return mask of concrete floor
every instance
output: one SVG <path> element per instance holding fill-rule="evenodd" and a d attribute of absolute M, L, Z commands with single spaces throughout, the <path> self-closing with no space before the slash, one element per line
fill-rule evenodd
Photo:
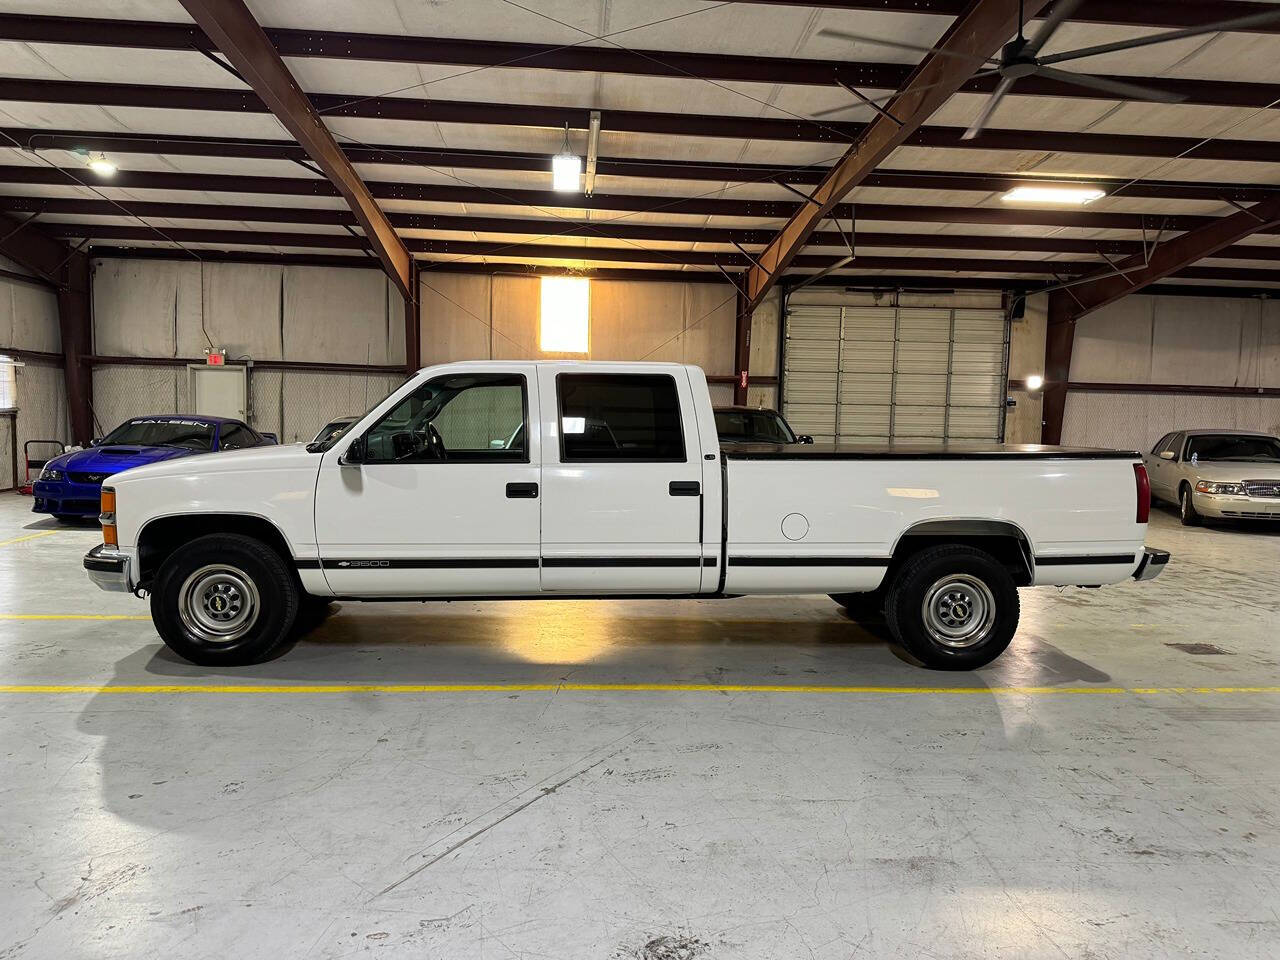
<path fill-rule="evenodd" d="M 1168 511 L 1154 515 L 1149 541 L 1175 552 L 1160 580 L 1093 591 L 1024 590 L 1024 624 L 1010 651 L 989 669 L 955 676 L 914 668 L 820 597 L 694 602 L 348 605 L 279 661 L 228 672 L 179 663 L 160 646 L 140 601 L 97 592 L 83 577 L 79 558 L 99 537 L 28 515 L 29 499 L 4 494 L 0 508 L 0 685 L 82 685 L 77 692 L 0 692 L 0 957 L 334 958 L 347 956 L 655 960 L 887 957 L 1269 957 L 1280 955 L 1280 630 L 1280 530 L 1182 529 Z M 561 684 L 565 682 L 791 686 L 791 692 L 572 690 L 211 693 L 211 685 Z M 814 692 L 805 685 L 899 687 L 898 692 Z M 128 689 L 158 683 L 202 691 L 152 694 Z"/>

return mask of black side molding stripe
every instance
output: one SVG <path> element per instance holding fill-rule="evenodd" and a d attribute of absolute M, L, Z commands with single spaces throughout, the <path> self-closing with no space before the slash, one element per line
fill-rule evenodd
<path fill-rule="evenodd" d="M 1137 557 L 1133 554 L 1108 554 L 1106 555 L 1075 555 L 1035 557 L 1036 566 L 1098 565 L 1137 563 Z"/>
<path fill-rule="evenodd" d="M 394 558 L 308 559 L 296 558 L 294 562 L 297 569 L 458 569 L 537 568 L 540 560 L 532 558 L 436 558 L 416 559 Z M 542 558 L 542 567 L 561 568 L 622 567 L 715 567 L 719 561 L 715 558 L 687 557 L 558 557 Z"/>
<path fill-rule="evenodd" d="M 769 556 L 730 556 L 728 562 L 732 566 L 792 566 L 811 567 L 844 566 L 853 567 L 876 566 L 887 566 L 890 561 L 888 557 L 841 557 L 821 556 L 803 557 L 789 556 L 785 557 Z"/>
<path fill-rule="evenodd" d="M 487 557 L 468 557 L 464 558 L 349 558 L 297 559 L 294 564 L 300 569 L 433 569 L 457 569 L 534 568 L 538 567 L 538 559 L 534 557 L 493 558 Z"/>
<path fill-rule="evenodd" d="M 544 557 L 541 565 L 546 568 L 632 567 L 696 567 L 702 565 L 703 559 L 697 556 L 681 557 L 627 557 Z"/>

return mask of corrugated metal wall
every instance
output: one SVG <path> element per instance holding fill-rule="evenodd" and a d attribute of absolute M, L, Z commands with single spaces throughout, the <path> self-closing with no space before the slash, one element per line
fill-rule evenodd
<path fill-rule="evenodd" d="M 18 406 L 17 415 L 0 428 L 0 489 L 9 489 L 19 482 L 24 472 L 20 461 L 16 482 L 11 467 L 12 444 L 16 438 L 19 459 L 25 440 L 47 438 L 65 441 L 70 437 L 63 374 L 60 364 L 30 361 L 16 368 Z M 31 284 L 0 277 L 0 346 L 54 353 L 61 351 L 56 299 L 52 291 Z"/>
<path fill-rule="evenodd" d="M 94 343 L 98 355 L 198 359 L 208 347 L 227 348 L 228 360 L 272 360 L 390 365 L 404 363 L 403 304 L 387 279 L 377 270 L 272 265 L 111 259 L 94 263 Z M 250 369 L 250 421 L 256 428 L 278 433 L 283 441 L 309 440 L 324 422 L 338 416 L 359 414 L 404 379 L 397 375 Z M 108 430 L 123 419 L 143 413 L 190 412 L 188 371 L 182 366 L 124 365 L 100 365 L 93 373 L 94 407 L 98 431 Z"/>
<path fill-rule="evenodd" d="M 812 302 L 819 292 L 789 302 L 785 321 L 783 411 L 796 431 L 813 435 L 818 442 L 871 442 L 895 439 L 957 439 L 996 440 L 1000 438 L 1007 378 L 1006 365 L 1008 327 L 998 296 L 990 297 L 991 306 L 969 295 L 931 304 L 865 302 L 869 297 L 825 295 L 831 302 Z"/>
<path fill-rule="evenodd" d="M 1195 385 L 1241 387 L 1280 387 L 1280 304 L 1264 300 L 1132 295 L 1078 321 L 1070 378 L 1076 382 Z M 1279 397 L 1188 395 L 1149 393 L 1102 393 L 1075 391 L 1068 393 L 1063 430 L 1063 443 L 1101 445 L 1144 450 L 1166 433 L 1178 429 L 1222 427 L 1280 433 L 1280 401 Z"/>

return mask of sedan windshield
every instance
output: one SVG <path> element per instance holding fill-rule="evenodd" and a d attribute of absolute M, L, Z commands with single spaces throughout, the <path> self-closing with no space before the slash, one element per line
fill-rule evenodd
<path fill-rule="evenodd" d="M 721 441 L 746 443 L 753 442 L 784 443 L 795 443 L 795 436 L 780 415 L 770 410 L 717 410 L 715 414 L 715 421 L 718 434 Z"/>
<path fill-rule="evenodd" d="M 159 420 L 154 419 L 140 419 L 123 423 L 103 439 L 102 445 L 177 446 L 194 450 L 207 451 L 212 449 L 214 426 L 211 422 L 194 419 Z"/>
<path fill-rule="evenodd" d="M 1196 457 L 1198 461 L 1224 461 L 1239 462 L 1280 463 L 1280 439 L 1264 436 L 1217 434 L 1190 437 L 1186 458 Z"/>

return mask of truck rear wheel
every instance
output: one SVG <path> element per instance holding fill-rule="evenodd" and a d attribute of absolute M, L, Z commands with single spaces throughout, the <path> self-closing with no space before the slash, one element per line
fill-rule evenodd
<path fill-rule="evenodd" d="M 178 549 L 164 561 L 151 594 L 151 615 L 158 633 L 173 652 L 194 663 L 206 666 L 238 666 L 264 661 L 288 639 L 299 607 L 299 590 L 295 575 L 275 550 L 258 540 L 238 534 L 215 534 L 200 537 Z"/>
<path fill-rule="evenodd" d="M 1019 618 L 1018 590 L 1008 570 L 987 552 L 963 545 L 944 545 L 926 549 L 909 560 L 896 575 L 887 593 L 885 615 L 893 636 L 909 652 L 927 666 L 939 669 L 964 670 L 987 665 L 1006 649 L 1016 631 Z"/>

